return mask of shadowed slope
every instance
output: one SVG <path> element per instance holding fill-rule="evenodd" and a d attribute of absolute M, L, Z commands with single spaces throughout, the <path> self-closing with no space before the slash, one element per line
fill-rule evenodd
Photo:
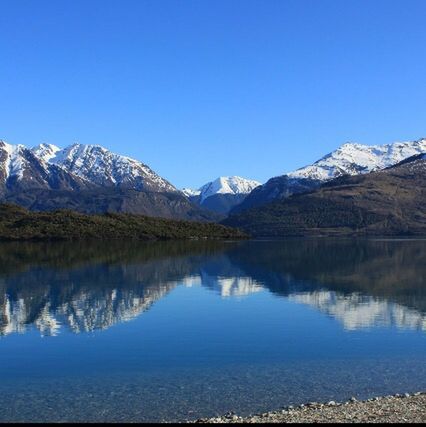
<path fill-rule="evenodd" d="M 223 223 L 230 226 L 238 227 L 255 236 L 274 236 L 345 235 L 426 235 L 426 160 L 423 154 L 404 161 L 396 166 L 380 171 L 358 176 L 345 176 L 334 180 L 311 192 L 298 195 L 257 208 L 252 209 L 229 217 Z"/>

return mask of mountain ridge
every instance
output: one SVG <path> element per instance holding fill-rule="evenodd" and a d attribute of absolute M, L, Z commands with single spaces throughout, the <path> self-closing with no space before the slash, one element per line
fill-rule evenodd
<path fill-rule="evenodd" d="M 387 168 L 415 155 L 426 153 L 426 138 L 413 141 L 370 146 L 356 143 L 346 143 L 312 164 L 280 176 L 272 178 L 262 185 L 256 181 L 236 176 L 222 176 L 204 185 L 197 190 L 185 189 L 179 190 L 142 162 L 113 152 L 99 145 L 87 145 L 76 143 L 63 148 L 50 144 L 40 144 L 31 148 L 20 145 L 12 145 L 0 140 L 0 200 L 39 210 L 72 209 L 83 213 L 124 212 L 169 218 L 218 221 L 227 215 L 234 215 L 248 209 L 299 194 L 315 191 L 326 183 L 344 176 L 358 176 Z"/>
<path fill-rule="evenodd" d="M 312 164 L 270 179 L 264 184 L 254 189 L 244 200 L 241 204 L 234 207 L 230 213 L 235 214 L 251 208 L 296 194 L 314 190 L 327 181 L 346 175 L 353 176 L 383 169 L 396 164 L 409 157 L 426 152 L 426 137 L 413 141 L 392 143 L 380 145 L 367 145 L 355 143 L 346 143 L 321 158 Z"/>
<path fill-rule="evenodd" d="M 402 142 L 397 142 L 379 145 L 367 145 L 356 143 L 345 143 L 338 148 L 312 164 L 298 169 L 298 170 L 285 174 L 292 178 L 304 178 L 317 179 L 324 181 L 344 175 L 355 175 L 363 173 L 367 173 L 385 168 L 398 163 L 405 159 L 422 152 L 426 152 L 426 138 L 422 138 L 414 141 Z"/>
<path fill-rule="evenodd" d="M 325 183 L 316 189 L 303 193 L 297 194 L 231 215 L 221 223 L 231 226 L 237 227 L 257 237 L 314 236 L 353 236 L 426 235 L 426 154 L 419 154 L 387 168 L 367 174 L 342 176 Z"/>
<path fill-rule="evenodd" d="M 58 165 L 73 174 L 92 183 L 103 186 L 113 186 L 138 190 L 146 189 L 151 191 L 166 192 L 177 192 L 178 190 L 166 180 L 158 175 L 144 163 L 126 156 L 115 153 L 99 145 L 88 145 L 75 143 L 62 149 L 53 145 L 40 145 L 32 148 L 33 153 L 41 158 L 47 163 Z"/>
<path fill-rule="evenodd" d="M 17 204 L 33 210 L 42 210 L 71 209 L 84 213 L 120 212 L 187 220 L 214 221 L 220 219 L 217 215 L 199 207 L 191 202 L 175 187 L 143 163 L 125 156 L 118 155 L 98 145 L 73 144 L 63 149 L 51 144 L 41 144 L 30 149 L 22 145 L 12 145 L 0 140 L 0 201 Z"/>
<path fill-rule="evenodd" d="M 74 177 L 96 186 L 111 187 L 162 192 L 180 192 L 175 187 L 143 163 L 132 158 L 114 153 L 99 145 L 87 145 L 75 143 L 62 149 L 52 144 L 40 144 L 31 148 L 21 145 L 12 145 L 0 139 L 0 161 L 3 171 L 1 178 L 4 183 L 12 176 L 22 181 L 25 177 L 25 172 L 31 165 L 45 171 L 46 175 L 59 168 Z"/>

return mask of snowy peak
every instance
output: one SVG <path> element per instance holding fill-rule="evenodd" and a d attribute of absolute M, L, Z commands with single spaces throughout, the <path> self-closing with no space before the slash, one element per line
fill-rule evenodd
<path fill-rule="evenodd" d="M 51 149 L 50 152 L 54 151 L 54 154 L 48 158 L 49 163 L 57 165 L 71 173 L 94 184 L 104 186 L 112 186 L 129 189 L 157 191 L 160 192 L 177 192 L 176 188 L 167 181 L 159 176 L 146 165 L 138 161 L 125 156 L 119 155 L 112 152 L 99 145 L 92 145 L 74 144 L 62 150 L 57 150 Z"/>
<path fill-rule="evenodd" d="M 306 178 L 315 179 L 323 181 L 335 178 L 344 175 L 356 175 L 382 169 L 396 164 L 409 157 L 426 152 L 426 139 L 409 142 L 397 142 L 389 144 L 371 146 L 354 143 L 347 143 L 343 145 L 336 150 L 320 159 L 312 165 L 307 166 L 287 174 L 290 178 Z"/>
<path fill-rule="evenodd" d="M 55 165 L 51 164 L 46 161 L 58 148 L 54 146 L 50 146 L 45 144 L 29 149 L 22 145 L 12 145 L 0 140 L 0 193 L 2 196 L 35 189 L 53 190 L 78 190 L 87 187 L 87 184 L 74 175 Z"/>
<path fill-rule="evenodd" d="M 26 165 L 27 161 L 25 157 L 25 147 L 22 145 L 13 145 L 9 144 L 2 140 L 0 140 L 0 173 L 1 179 L 4 183 L 11 177 L 16 177 L 17 179 L 21 179 L 23 175 Z"/>
<path fill-rule="evenodd" d="M 183 189 L 184 193 L 189 196 L 200 196 L 201 200 L 201 204 L 206 199 L 216 194 L 231 194 L 235 195 L 248 194 L 255 188 L 261 185 L 259 182 L 232 175 L 231 177 L 220 177 L 215 180 L 204 185 L 198 190 Z"/>
<path fill-rule="evenodd" d="M 169 182 L 162 178 L 144 164 L 128 157 L 116 154 L 99 145 L 87 145 L 75 143 L 63 149 L 51 144 L 42 144 L 32 149 L 33 154 L 46 163 L 57 166 L 79 178 L 96 185 L 122 188 L 138 190 L 146 190 L 162 192 L 176 192 L 177 190 Z"/>
<path fill-rule="evenodd" d="M 157 192 L 178 192 L 176 188 L 153 171 L 147 165 L 128 157 L 116 154 L 98 145 L 92 145 L 74 144 L 63 149 L 51 144 L 41 144 L 29 149 L 22 145 L 12 145 L 0 140 L 0 183 L 10 190 L 18 185 L 21 188 L 51 188 L 58 189 L 59 182 L 75 182 L 71 187 L 91 186 L 110 187 L 116 187 L 122 189 L 143 190 Z"/>
<path fill-rule="evenodd" d="M 54 145 L 50 144 L 44 144 L 44 143 L 37 146 L 36 146 L 31 149 L 32 153 L 38 158 L 42 160 L 47 163 L 53 158 L 55 157 L 57 152 L 61 150 L 60 148 Z"/>

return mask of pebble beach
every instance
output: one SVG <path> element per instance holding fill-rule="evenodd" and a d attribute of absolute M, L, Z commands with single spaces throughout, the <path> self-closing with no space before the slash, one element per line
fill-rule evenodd
<path fill-rule="evenodd" d="M 246 417 L 242 417 L 232 413 L 220 417 L 200 419 L 195 423 L 327 423 L 331 422 L 338 423 L 417 423 L 426 422 L 426 392 L 420 392 L 412 394 L 397 395 L 378 397 L 362 401 L 352 398 L 348 401 L 339 403 L 334 401 L 323 403 L 313 402 L 294 407 L 290 406 L 277 411 L 258 414 Z"/>

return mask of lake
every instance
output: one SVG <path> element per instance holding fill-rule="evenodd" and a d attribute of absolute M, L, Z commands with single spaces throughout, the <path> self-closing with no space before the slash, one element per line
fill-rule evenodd
<path fill-rule="evenodd" d="M 231 411 L 244 415 L 312 401 L 346 400 L 353 396 L 362 399 L 380 395 L 426 390 L 426 240 L 301 240 L 286 241 L 200 242 L 153 242 L 0 243 L 0 421 L 178 421 L 222 414 Z"/>

